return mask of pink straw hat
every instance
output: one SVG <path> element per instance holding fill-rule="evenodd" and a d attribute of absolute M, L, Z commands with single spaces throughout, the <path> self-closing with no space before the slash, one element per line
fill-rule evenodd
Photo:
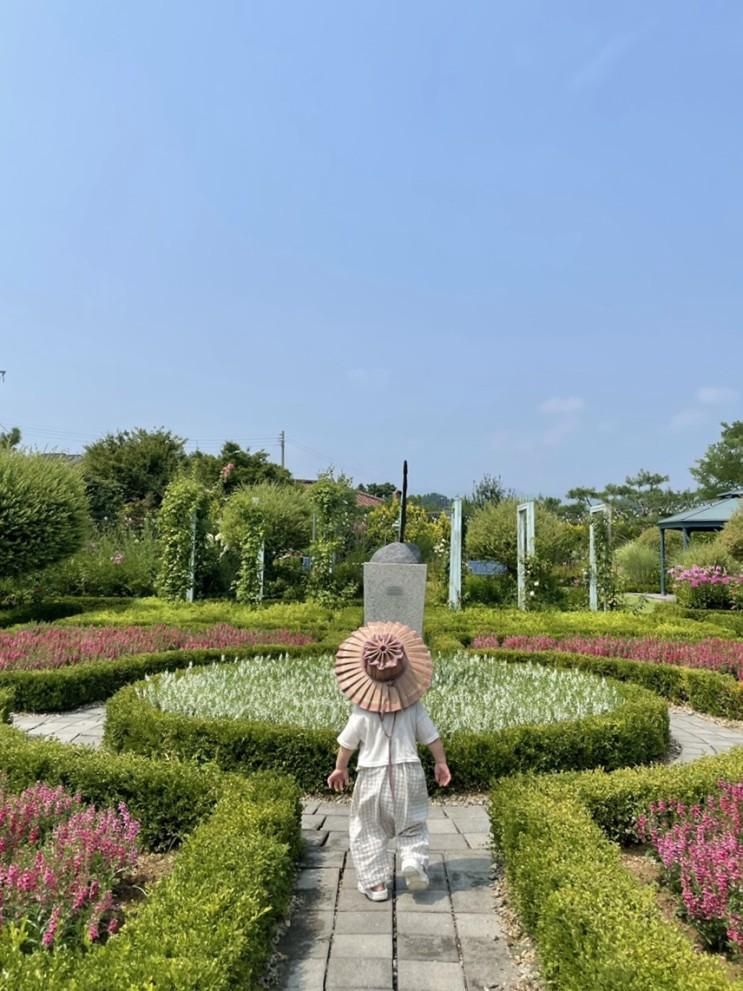
<path fill-rule="evenodd" d="M 414 630 L 398 622 L 372 622 L 358 629 L 341 644 L 336 656 L 335 672 L 340 690 L 352 702 L 371 712 L 395 712 L 411 706 L 421 698 L 431 685 L 433 670 L 431 655 L 422 639 Z"/>

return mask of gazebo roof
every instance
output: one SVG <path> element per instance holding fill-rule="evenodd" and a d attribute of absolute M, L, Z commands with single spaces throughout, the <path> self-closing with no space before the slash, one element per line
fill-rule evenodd
<path fill-rule="evenodd" d="M 730 519 L 736 510 L 743 507 L 743 490 L 722 493 L 717 500 L 679 513 L 659 521 L 659 527 L 663 529 L 721 529 Z"/>

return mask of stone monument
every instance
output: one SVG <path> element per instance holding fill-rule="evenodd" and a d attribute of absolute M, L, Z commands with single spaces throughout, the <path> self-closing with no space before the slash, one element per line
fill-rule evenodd
<path fill-rule="evenodd" d="M 370 561 L 364 564 L 364 622 L 381 621 L 396 621 L 405 624 L 423 636 L 423 620 L 426 584 L 427 566 L 422 563 L 420 551 L 416 545 L 404 542 L 407 498 L 407 462 L 403 464 L 403 485 L 399 529 L 399 540 L 386 545 L 375 552 Z"/>

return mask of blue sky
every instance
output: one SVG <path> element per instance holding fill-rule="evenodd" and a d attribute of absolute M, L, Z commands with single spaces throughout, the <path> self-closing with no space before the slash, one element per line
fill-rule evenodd
<path fill-rule="evenodd" d="M 164 425 L 209 451 L 227 437 L 278 454 L 277 434 L 286 430 L 288 467 L 306 478 L 332 463 L 359 481 L 396 479 L 407 456 L 413 490 L 464 494 L 487 471 L 525 494 L 563 494 L 571 485 L 615 482 L 643 467 L 668 473 L 676 486 L 689 485 L 688 467 L 719 434 L 720 421 L 743 417 L 743 228 L 741 94 L 743 90 L 743 6 L 738 2 L 472 2 L 246 2 L 5 0 L 0 10 L 0 367 L 9 370 L 0 391 L 0 424 L 20 426 L 29 444 L 72 451 L 110 430 Z"/>

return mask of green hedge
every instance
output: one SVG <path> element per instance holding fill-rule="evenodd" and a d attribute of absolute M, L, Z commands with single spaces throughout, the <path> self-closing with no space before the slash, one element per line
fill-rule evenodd
<path fill-rule="evenodd" d="M 552 650 L 533 652 L 496 648 L 474 650 L 477 655 L 494 657 L 516 663 L 535 663 L 558 668 L 575 668 L 625 682 L 637 684 L 671 701 L 689 705 L 697 711 L 732 719 L 743 719 L 743 684 L 732 676 L 708 670 L 628 659 L 577 654 Z"/>
<path fill-rule="evenodd" d="M 495 777 L 526 770 L 544 771 L 598 767 L 614 768 L 659 758 L 667 752 L 669 737 L 667 706 L 660 698 L 636 686 L 620 685 L 621 703 L 609 713 L 573 721 L 511 728 L 493 733 L 456 732 L 445 738 L 448 760 L 453 772 L 453 789 L 462 790 L 486 789 Z M 204 719 L 161 710 L 139 696 L 136 685 L 124 688 L 107 703 L 105 742 L 115 752 L 131 751 L 148 755 L 175 755 L 182 758 L 215 762 L 224 770 L 246 772 L 268 769 L 293 775 L 305 792 L 321 792 L 335 759 L 337 730 L 314 729 L 235 719 Z M 431 784 L 432 768 L 429 752 L 421 752 Z"/>
<path fill-rule="evenodd" d="M 719 757 L 702 759 L 690 765 L 562 775 L 517 777 L 499 782 L 492 791 L 490 811 L 494 841 L 505 862 L 511 896 L 523 923 L 535 940 L 546 980 L 559 991 L 741 991 L 743 982 L 728 981 L 720 961 L 697 952 L 681 931 L 663 919 L 651 892 L 622 867 L 618 847 L 609 840 L 601 827 L 618 836 L 632 835 L 631 820 L 652 801 L 662 797 L 697 801 L 712 791 L 720 778 L 739 780 L 743 774 L 743 749 Z"/>
<path fill-rule="evenodd" d="M 86 597 L 64 597 L 14 606 L 0 609 L 0 628 L 6 628 L 14 625 L 56 621 L 69 617 L 80 615 L 90 611 L 107 609 L 112 611 L 124 609 L 128 600 L 123 599 L 84 596 Z"/>
<path fill-rule="evenodd" d="M 231 655 L 243 657 L 259 654 L 270 656 L 313 654 L 328 649 L 325 645 L 316 643 L 302 646 L 252 645 L 245 647 L 178 650 L 123 656 L 114 659 L 83 662 L 58 668 L 27 670 L 0 670 L 0 689 L 9 688 L 15 692 L 15 706 L 18 711 L 39 712 L 65 711 L 87 704 L 104 701 L 125 685 L 160 672 L 216 663 Z"/>
<path fill-rule="evenodd" d="M 285 777 L 270 774 L 241 779 L 175 761 L 157 762 L 129 755 L 96 754 L 45 741 L 31 741 L 9 727 L 0 727 L 0 766 L 18 789 L 38 779 L 80 790 L 85 799 L 102 803 L 126 802 L 143 823 L 143 838 L 155 849 L 167 848 L 189 834 L 177 855 L 173 872 L 154 888 L 146 903 L 107 944 L 84 952 L 67 950 L 26 954 L 17 951 L 12 925 L 0 927 L 0 987 L 21 991 L 151 991 L 168 988 L 172 991 L 257 991 L 270 953 L 273 926 L 288 908 L 300 838 L 300 804 L 297 786 Z"/>
<path fill-rule="evenodd" d="M 11 688 L 0 689 L 0 723 L 9 723 L 11 718 L 11 714 L 15 707 L 15 691 Z"/>

